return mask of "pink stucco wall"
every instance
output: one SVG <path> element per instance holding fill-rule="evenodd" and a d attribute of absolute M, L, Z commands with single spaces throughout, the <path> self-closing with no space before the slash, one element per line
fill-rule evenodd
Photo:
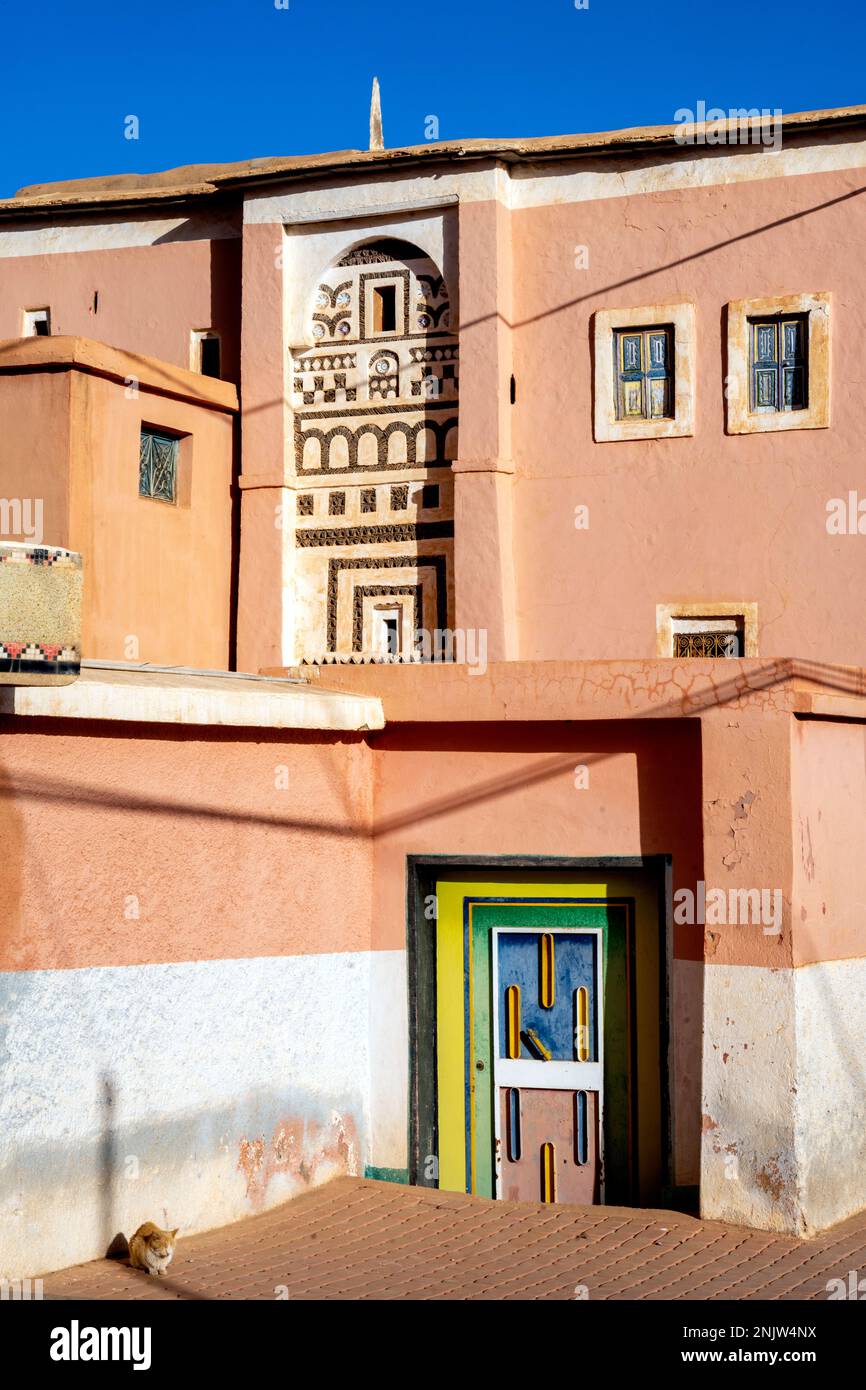
<path fill-rule="evenodd" d="M 858 487 L 862 426 L 858 347 L 863 333 L 866 269 L 854 249 L 866 217 L 859 169 L 541 207 L 514 212 L 514 359 L 518 390 L 512 425 L 515 468 L 515 552 L 520 652 L 529 659 L 655 655 L 657 602 L 743 600 L 758 603 L 760 655 L 797 654 L 828 661 L 866 663 L 866 631 L 859 619 L 859 596 L 866 573 L 864 538 L 827 536 L 826 501 Z M 832 299 L 832 420 L 830 428 L 728 437 L 724 426 L 725 304 L 732 299 L 829 289 Z M 694 301 L 697 319 L 697 426 L 693 438 L 596 444 L 592 435 L 592 316 L 595 310 L 681 300 Z M 574 530 L 575 506 L 589 507 L 589 530 Z M 575 250 L 587 247 L 590 269 L 575 269 Z"/>
<path fill-rule="evenodd" d="M 21 336 L 23 310 L 50 306 L 52 334 L 93 338 L 117 348 L 156 357 L 185 368 L 190 366 L 190 331 L 212 328 L 220 333 L 222 342 L 222 376 L 227 380 L 238 381 L 240 352 L 240 238 L 169 240 L 152 245 L 0 257 L 0 340 Z M 98 246 L 98 233 L 91 236 Z"/>
<path fill-rule="evenodd" d="M 794 964 L 799 966 L 818 961 L 866 957 L 866 928 L 864 924 L 863 866 L 866 861 L 866 727 L 861 723 L 826 720 L 798 720 L 792 727 L 794 878 L 792 922 Z"/>
<path fill-rule="evenodd" d="M 369 752 L 358 736 L 303 735 L 163 727 L 0 719 L 0 840 L 0 894 L 4 903 L 0 971 L 45 970 L 365 950 L 369 948 L 371 872 L 367 826 L 370 813 Z"/>
<path fill-rule="evenodd" d="M 375 870 L 378 908 L 373 930 L 373 948 L 390 949 L 403 944 L 405 910 L 404 866 L 407 854 L 598 857 L 673 854 L 676 879 L 688 882 L 700 876 L 700 726 L 679 721 L 651 727 L 588 721 L 575 724 L 423 724 L 398 726 L 372 738 L 376 773 L 375 824 Z M 678 956 L 701 959 L 702 935 L 684 931 L 676 938 Z M 576 767 L 587 768 L 589 787 L 576 785 Z"/>

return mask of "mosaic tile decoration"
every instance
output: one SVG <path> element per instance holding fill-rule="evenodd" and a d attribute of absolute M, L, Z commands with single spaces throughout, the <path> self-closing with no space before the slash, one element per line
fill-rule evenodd
<path fill-rule="evenodd" d="M 80 555 L 62 548 L 15 542 L 0 542 L 0 685 L 67 685 L 79 675 L 81 658 L 82 559 Z"/>

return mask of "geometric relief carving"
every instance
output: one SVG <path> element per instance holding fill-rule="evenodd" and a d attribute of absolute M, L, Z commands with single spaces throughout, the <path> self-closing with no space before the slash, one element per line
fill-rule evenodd
<path fill-rule="evenodd" d="M 310 288 L 306 343 L 291 348 L 291 368 L 295 475 L 300 486 L 329 491 L 328 513 L 335 523 L 327 528 L 298 527 L 296 534 L 299 603 L 296 658 L 322 652 L 323 626 L 327 653 L 352 657 L 364 635 L 364 599 L 346 587 L 346 568 L 367 574 L 366 588 L 392 585 L 397 608 L 415 602 L 416 621 L 425 610 L 441 629 L 449 628 L 451 546 L 435 557 L 416 553 L 420 542 L 453 538 L 453 493 L 449 482 L 434 502 L 429 491 L 424 506 L 437 505 L 437 521 L 394 523 L 393 510 L 407 512 L 422 496 L 414 491 L 431 469 L 449 470 L 458 455 L 459 401 L 459 342 L 447 285 L 440 268 L 417 245 L 382 237 L 347 251 Z M 369 473 L 387 474 L 396 486 L 358 486 Z M 332 548 L 354 552 L 339 559 L 328 553 Z M 332 492 L 329 483 L 349 490 L 343 494 Z M 417 567 L 411 580 L 404 570 Z"/>
<path fill-rule="evenodd" d="M 434 598 L 436 617 L 436 626 L 442 630 L 447 629 L 447 562 L 444 555 L 390 555 L 377 558 L 355 557 L 351 558 L 331 557 L 328 562 L 326 625 L 326 651 L 334 653 L 337 649 L 338 615 L 338 589 L 339 577 L 347 571 L 404 570 L 409 569 L 433 571 L 430 578 L 435 585 Z M 399 575 L 395 574 L 395 585 L 400 588 Z M 321 650 L 320 643 L 315 643 L 315 649 Z M 352 617 L 352 627 L 354 632 L 354 611 Z"/>
<path fill-rule="evenodd" d="M 449 466 L 457 456 L 457 414 L 451 402 L 429 402 L 423 413 L 414 419 L 382 419 L 388 408 L 356 421 L 353 425 L 333 424 L 328 430 L 308 422 L 322 416 L 295 417 L 296 463 L 298 475 L 307 478 L 323 474 L 352 472 L 360 468 L 379 471 L 419 466 Z M 393 435 L 398 435 L 405 439 L 405 452 L 402 460 L 396 462 L 390 452 Z M 433 445 L 429 457 L 419 458 L 419 442 L 425 430 L 430 432 L 428 438 Z M 373 443 L 369 459 L 361 461 L 360 446 L 365 437 Z M 344 440 L 342 460 L 337 445 Z"/>
<path fill-rule="evenodd" d="M 409 522 L 395 523 L 391 525 L 351 526 L 327 528 L 299 528 L 295 537 L 297 548 L 340 547 L 344 546 L 367 547 L 396 542 L 416 543 L 425 540 L 453 538 L 454 525 L 452 520 L 413 523 Z M 387 557 L 370 556 L 376 560 Z"/>
<path fill-rule="evenodd" d="M 419 631 L 423 625 L 423 586 L 419 583 L 414 585 L 356 585 L 353 590 L 352 650 L 360 653 L 363 649 L 364 599 L 388 597 L 409 597 L 413 600 L 414 630 Z"/>

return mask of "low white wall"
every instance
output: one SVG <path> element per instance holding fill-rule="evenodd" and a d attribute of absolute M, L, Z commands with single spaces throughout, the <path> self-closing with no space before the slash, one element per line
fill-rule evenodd
<path fill-rule="evenodd" d="M 807 1236 L 866 1208 L 866 1074 L 862 1046 L 862 1022 L 866 1008 L 866 961 L 846 960 L 785 969 L 750 966 L 708 966 L 705 971 L 704 996 L 701 1209 L 703 1217 Z"/>
<path fill-rule="evenodd" d="M 340 1172 L 362 1174 L 369 1157 L 369 1067 L 370 953 L 350 953 L 141 966 L 0 974 L 0 1277 L 25 1278 L 102 1255 L 118 1231 L 128 1236 L 145 1219 L 189 1233 L 222 1225 L 285 1199 Z"/>
<path fill-rule="evenodd" d="M 824 1228 L 866 1208 L 866 960 L 850 959 L 810 965 L 794 971 L 797 1020 L 797 1120 L 796 1137 L 805 1222 L 810 1231 Z"/>
<path fill-rule="evenodd" d="M 377 1170 L 406 1170 L 408 1162 L 408 1083 L 409 1061 L 407 972 L 407 953 L 403 950 L 370 952 L 370 1069 L 371 1073 L 370 1118 L 370 1165 Z"/>

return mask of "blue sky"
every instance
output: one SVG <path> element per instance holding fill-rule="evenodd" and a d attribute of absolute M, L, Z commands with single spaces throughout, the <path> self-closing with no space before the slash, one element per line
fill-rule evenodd
<path fill-rule="evenodd" d="M 24 184 L 105 173 L 155 170 L 175 165 L 366 146 L 370 87 L 374 73 L 382 82 L 386 144 L 423 143 L 427 116 L 438 117 L 440 138 L 566 133 L 670 122 L 677 108 L 758 106 L 791 111 L 866 102 L 866 5 L 860 0 L 785 0 L 767 11 L 752 0 L 642 0 L 592 0 L 580 11 L 568 0 L 229 0 L 4 0 L 1 69 L 5 137 L 0 144 L 0 197 Z M 138 116 L 139 140 L 124 139 L 124 117 Z"/>

